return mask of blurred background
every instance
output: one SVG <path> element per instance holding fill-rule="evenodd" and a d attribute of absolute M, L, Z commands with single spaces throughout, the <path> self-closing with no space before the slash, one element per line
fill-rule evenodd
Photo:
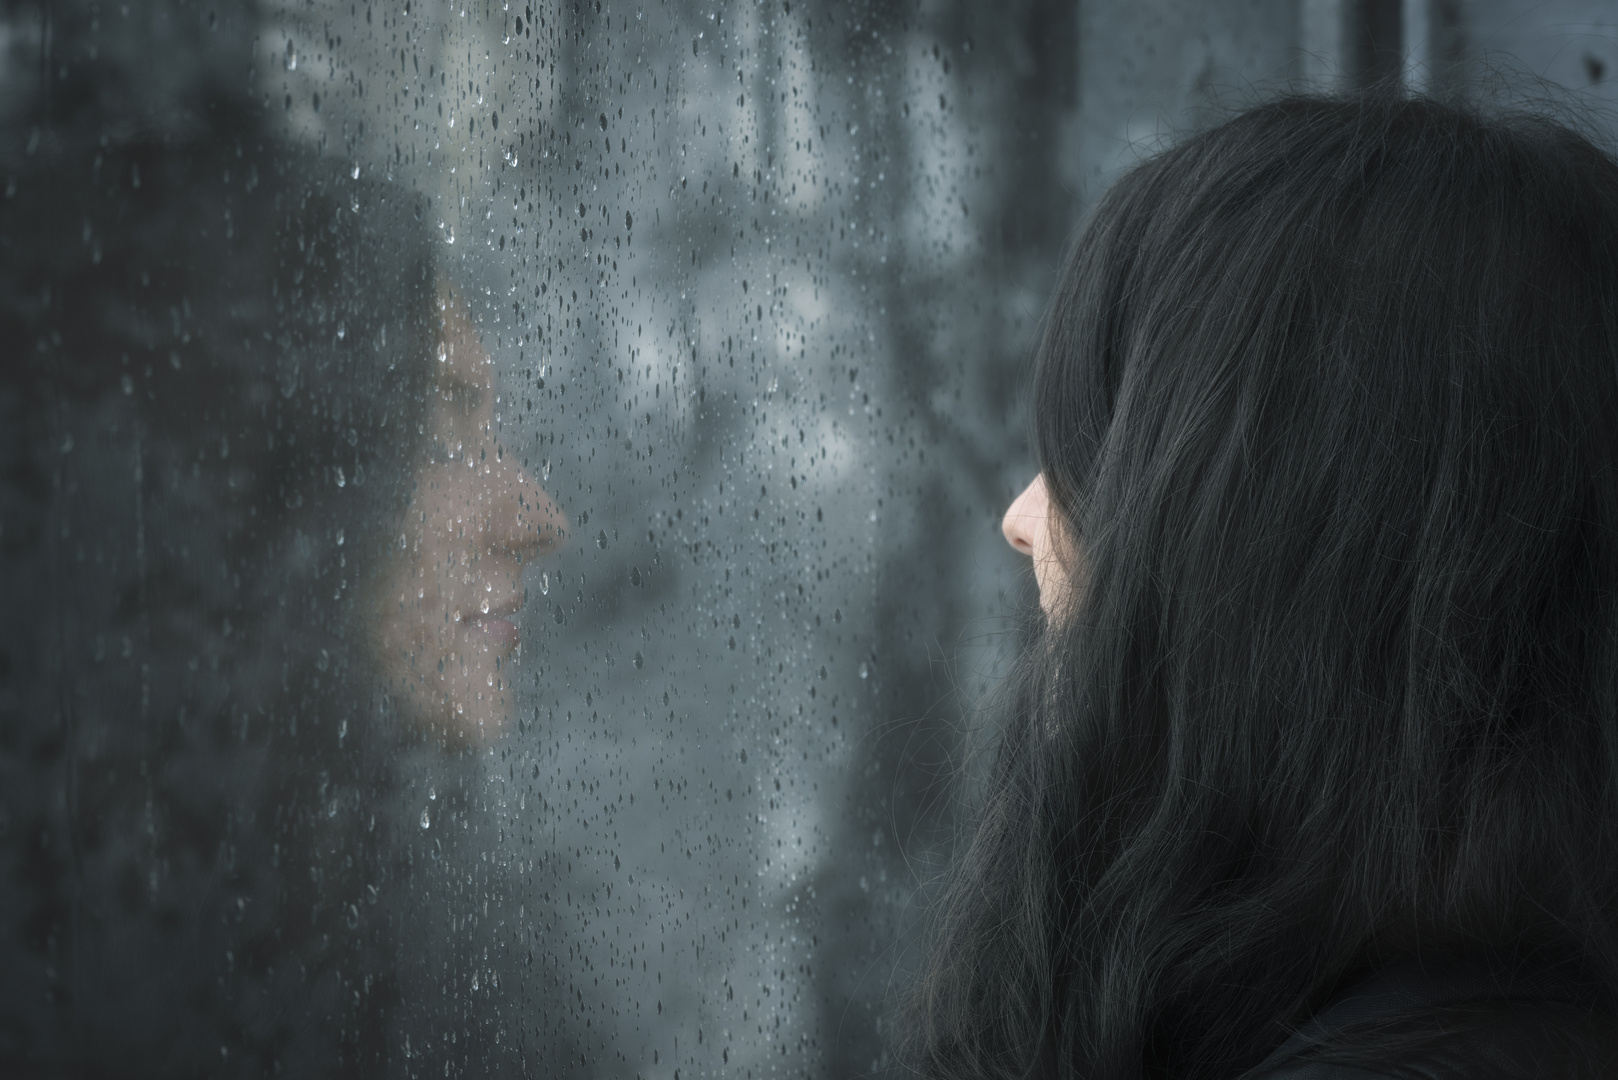
<path fill-rule="evenodd" d="M 911 963 L 924 885 L 944 864 L 958 799 L 993 725 L 982 707 L 1035 615 L 1030 571 L 998 533 L 1002 509 L 1032 476 L 1023 393 L 1030 352 L 1064 247 L 1112 176 L 1159 145 L 1271 91 L 1398 81 L 1440 97 L 1525 97 L 1569 106 L 1607 133 L 1618 92 L 1618 8 L 1603 0 L 1107 0 L 881 3 L 756 0 L 162 0 L 37 3 L 0 4 L 0 243 L 17 272 L 7 278 L 1 529 L 7 634 L 0 658 L 0 1061 L 9 1075 L 295 1075 L 843 1078 L 886 1070 L 884 1023 Z M 293 657 L 311 631 L 265 614 L 342 599 L 362 529 L 379 550 L 424 550 L 399 522 L 465 539 L 502 500 L 566 529 L 566 542 L 514 541 L 517 645 L 411 714 L 397 672 L 345 677 L 333 658 L 382 624 L 312 646 L 305 685 Z M 284 476 L 327 493 L 425 452 L 406 500 L 309 511 Z M 332 443 L 242 496 L 224 461 L 299 435 L 315 416 Z M 368 382 L 341 358 L 362 332 L 378 356 L 409 339 L 404 303 L 465 316 Z M 438 402 L 481 391 L 483 445 L 435 429 Z M 261 172 L 265 272 L 231 275 Z M 144 330 L 72 306 L 126 288 Z M 479 485 L 463 491 L 422 479 L 470 447 Z M 163 300 L 139 300 L 149 253 L 179 276 Z M 289 361 L 305 322 L 335 359 Z M 278 563 L 218 539 L 263 530 Z M 339 251 L 324 286 L 296 294 L 326 249 Z M 205 376 L 230 360 L 239 409 Z M 73 330 L 88 318 L 113 329 L 75 351 Z M 446 340 L 479 366 L 448 379 Z M 151 177 L 187 154 L 162 204 Z M 306 207 L 317 189 L 345 233 Z M 437 520 L 426 490 L 459 492 Z M 215 359 L 189 364 L 193 333 Z"/>

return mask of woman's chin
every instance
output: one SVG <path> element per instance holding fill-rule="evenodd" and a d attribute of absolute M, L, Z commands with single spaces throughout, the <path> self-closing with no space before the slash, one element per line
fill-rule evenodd
<path fill-rule="evenodd" d="M 437 634 L 428 635 L 422 626 L 397 618 L 384 626 L 384 663 L 399 694 L 403 715 L 410 725 L 452 748 L 486 746 L 502 737 L 513 722 L 515 711 L 513 678 L 520 650 L 516 620 L 498 614 L 447 627 Z"/>
<path fill-rule="evenodd" d="M 492 687 L 479 680 L 479 685 L 466 685 L 471 681 L 458 679 L 438 693 L 426 715 L 428 727 L 438 733 L 453 747 L 481 747 L 501 738 L 510 725 L 513 712 L 509 689 L 498 678 Z"/>
<path fill-rule="evenodd" d="M 404 679 L 403 705 L 414 724 L 430 736 L 443 740 L 449 748 L 476 747 L 487 745 L 504 735 L 513 720 L 514 706 L 509 678 L 511 658 L 506 656 L 496 668 L 493 656 L 477 657 L 481 661 L 460 665 L 456 656 L 445 657 L 445 671 L 420 674 L 413 672 Z"/>
<path fill-rule="evenodd" d="M 513 689 L 511 682 L 514 641 L 497 643 L 471 642 L 463 655 L 467 658 L 445 682 L 446 711 L 452 727 L 458 730 L 464 739 L 475 745 L 484 745 L 502 736 L 510 724 L 514 710 Z"/>
<path fill-rule="evenodd" d="M 486 745 L 503 736 L 510 724 L 512 710 L 504 692 L 495 700 L 475 700 L 471 702 L 453 702 L 451 714 L 451 727 L 468 743 L 475 746 Z"/>

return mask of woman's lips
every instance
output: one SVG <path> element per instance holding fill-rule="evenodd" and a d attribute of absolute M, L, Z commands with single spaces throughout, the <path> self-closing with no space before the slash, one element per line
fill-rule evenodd
<path fill-rule="evenodd" d="M 485 600 L 469 614 L 463 614 L 463 609 L 455 609 L 454 619 L 465 627 L 467 632 L 484 634 L 490 643 L 504 649 L 515 647 L 519 642 L 519 631 L 516 621 L 516 616 L 522 605 L 522 595 L 509 595 L 498 604 L 492 604 Z"/>
<path fill-rule="evenodd" d="M 499 645 L 507 647 L 515 646 L 520 638 L 518 628 L 514 622 L 505 618 L 494 616 L 478 616 L 471 620 L 472 629 L 479 630 Z"/>

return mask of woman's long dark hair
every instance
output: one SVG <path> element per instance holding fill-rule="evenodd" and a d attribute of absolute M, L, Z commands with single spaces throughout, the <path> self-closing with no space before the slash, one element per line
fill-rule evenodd
<path fill-rule="evenodd" d="M 1035 364 L 1036 447 L 1080 593 L 1025 661 L 982 815 L 937 903 L 934 947 L 915 992 L 907 1062 L 927 1077 L 1229 1078 L 1254 1067 L 1301 1021 L 1355 977 L 1392 960 L 1478 954 L 1575 963 L 1601 987 L 1618 987 L 1618 165 L 1587 138 L 1551 118 L 1493 114 L 1384 94 L 1344 99 L 1290 97 L 1257 106 L 1133 168 L 1101 200 L 1066 264 Z"/>

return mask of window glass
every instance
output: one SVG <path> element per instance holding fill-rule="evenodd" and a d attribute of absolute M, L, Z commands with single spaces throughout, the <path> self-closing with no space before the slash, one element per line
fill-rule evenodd
<path fill-rule="evenodd" d="M 7 627 L 6 818 L 16 964 L 4 1052 L 27 1062 L 204 1062 L 227 1071 L 307 1074 L 342 1065 L 374 1074 L 817 1075 L 873 1068 L 918 864 L 941 835 L 962 690 L 976 691 L 998 647 L 992 621 L 1021 587 L 997 534 L 998 504 L 1019 480 L 1012 396 L 1070 201 L 1013 133 L 982 128 L 1015 87 L 962 96 L 984 30 L 895 11 L 756 5 L 277 4 L 207 11 L 179 1 L 132 8 L 85 5 L 12 18 L 6 98 L 20 147 L 7 164 L 8 320 L 29 349 L 21 377 L 9 380 L 8 609 L 41 615 Z M 40 90 L 40 52 L 60 58 L 60 89 Z"/>
<path fill-rule="evenodd" d="M 391 1014 L 427 1054 L 451 1054 L 468 1033 L 488 1064 L 537 1054 L 604 1074 L 716 1070 L 739 1076 L 870 1068 L 881 1055 L 880 1017 L 914 869 L 906 864 L 937 825 L 922 810 L 955 754 L 947 708 L 928 711 L 956 676 L 930 669 L 968 613 L 986 616 L 1009 585 L 994 509 L 1007 467 L 1012 380 L 996 376 L 1026 345 L 1039 302 L 1031 291 L 1010 325 L 963 268 L 985 251 L 971 208 L 985 209 L 993 148 L 964 123 L 953 72 L 974 60 L 970 31 L 946 36 L 901 13 L 741 4 L 706 8 L 489 7 L 314 20 L 290 5 L 264 36 L 265 84 L 297 138 L 407 183 L 427 197 L 439 274 L 465 307 L 457 357 L 480 349 L 490 438 L 526 470 L 537 494 L 566 521 L 566 542 L 525 562 L 520 655 L 470 673 L 452 723 L 468 741 L 461 758 L 430 754 L 400 780 L 401 844 L 438 857 L 406 879 L 406 908 L 436 910 L 400 981 L 430 995 Z M 1035 216 L 1015 222 L 1049 250 L 1061 237 Z M 1066 212 L 1049 181 L 1038 182 L 1043 214 Z M 1013 266 L 1030 291 L 1048 267 Z"/>
<path fill-rule="evenodd" d="M 9 6 L 0 18 L 0 298 L 9 358 L 0 388 L 0 537 L 6 617 L 0 654 L 1 1065 L 30 1069 L 245 1075 L 850 1076 L 884 1066 L 884 1019 L 912 948 L 916 889 L 940 867 L 963 765 L 991 736 L 972 711 L 1036 613 L 1031 576 L 999 536 L 1000 511 L 1034 472 L 1023 434 L 1022 376 L 1061 250 L 1087 201 L 1158 133 L 1201 116 L 1223 86 L 1294 75 L 1310 33 L 1292 2 L 1210 4 L 1166 30 L 1153 5 L 912 4 L 275 0 L 254 4 L 105 1 Z"/>

